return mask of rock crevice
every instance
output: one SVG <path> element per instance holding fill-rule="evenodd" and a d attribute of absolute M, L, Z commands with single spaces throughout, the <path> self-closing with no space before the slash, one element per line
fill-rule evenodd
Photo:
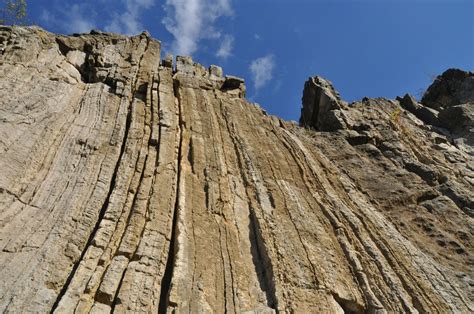
<path fill-rule="evenodd" d="M 474 171 L 472 159 L 472 73 L 453 69 L 444 73 L 430 87 L 420 103 L 408 95 L 396 100 L 366 98 L 351 104 L 344 102 L 330 82 L 320 77 L 311 77 L 304 86 L 300 126 L 266 114 L 262 109 L 246 100 L 244 80 L 224 74 L 220 66 L 203 67 L 188 57 L 160 58 L 160 44 L 146 33 L 132 37 L 96 32 L 66 36 L 55 35 L 34 27 L 0 27 L 0 35 L 0 225 L 0 312 L 135 312 L 300 313 L 471 312 L 473 308 L 473 199 Z"/>

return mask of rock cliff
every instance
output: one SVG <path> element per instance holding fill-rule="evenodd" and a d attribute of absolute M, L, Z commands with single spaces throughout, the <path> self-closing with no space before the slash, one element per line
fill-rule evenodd
<path fill-rule="evenodd" d="M 438 77 L 419 104 L 410 94 L 396 100 L 368 99 L 349 104 L 342 100 L 329 81 L 319 77 L 311 77 L 304 86 L 301 126 L 267 115 L 265 111 L 246 100 L 244 80 L 223 74 L 217 65 L 206 69 L 188 57 L 160 60 L 160 43 L 145 33 L 133 38 L 93 31 L 89 34 L 58 36 L 34 27 L 0 27 L 0 35 L 0 311 L 72 313 L 135 312 L 326 313 L 447 312 L 466 313 L 474 311 L 474 247 L 473 73 L 451 70 Z"/>

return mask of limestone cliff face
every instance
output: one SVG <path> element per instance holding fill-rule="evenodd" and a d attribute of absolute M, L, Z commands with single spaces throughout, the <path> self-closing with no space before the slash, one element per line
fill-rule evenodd
<path fill-rule="evenodd" d="M 160 61 L 160 44 L 146 35 L 127 37 L 96 32 L 69 37 L 53 35 L 37 28 L 0 28 L 0 312 L 182 312 L 251 313 L 293 312 L 299 313 L 472 312 L 474 299 L 473 278 L 474 251 L 473 196 L 474 174 L 470 128 L 448 125 L 441 112 L 448 107 L 462 106 L 461 114 L 468 126 L 473 100 L 467 91 L 430 92 L 422 105 L 409 96 L 397 100 L 367 99 L 351 104 L 343 102 L 329 81 L 314 76 L 305 84 L 301 126 L 267 115 L 263 109 L 246 101 L 243 81 L 234 77 L 223 77 L 220 67 L 206 69 L 186 57 L 178 58 L 175 69 L 169 60 Z M 437 99 L 441 96 L 461 95 L 440 106 Z M 472 86 L 462 82 L 450 86 Z"/>

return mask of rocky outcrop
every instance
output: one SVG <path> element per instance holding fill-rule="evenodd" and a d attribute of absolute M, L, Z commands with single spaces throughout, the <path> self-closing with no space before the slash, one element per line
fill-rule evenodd
<path fill-rule="evenodd" d="M 343 128 L 347 125 L 346 124 L 343 118 L 343 112 L 342 110 L 345 106 L 338 93 L 333 87 L 331 82 L 328 81 L 323 78 L 317 76 L 309 79 L 305 84 L 302 101 L 303 105 L 301 112 L 300 124 L 304 126 L 314 128 L 315 130 L 326 131 L 332 131 Z"/>
<path fill-rule="evenodd" d="M 423 105 L 438 110 L 440 115 L 439 125 L 448 130 L 456 144 L 471 155 L 474 155 L 474 151 L 472 147 L 474 146 L 474 72 L 468 72 L 457 69 L 449 69 L 435 79 L 432 85 L 428 88 L 421 101 Z"/>
<path fill-rule="evenodd" d="M 472 189 L 474 178 L 472 156 L 457 146 L 450 134 L 425 122 L 395 100 L 368 99 L 350 104 L 343 102 L 328 81 L 315 77 L 305 84 L 301 122 L 307 129 L 266 114 L 261 108 L 246 101 L 244 80 L 223 74 L 219 67 L 204 68 L 187 57 L 178 57 L 174 69 L 172 59 L 160 60 L 160 44 L 145 33 L 131 38 L 97 32 L 69 37 L 53 35 L 37 28 L 0 27 L 0 229 L 0 310 L 6 312 L 233 312 L 256 313 L 295 312 L 299 313 L 470 312 L 474 309 Z"/>
<path fill-rule="evenodd" d="M 468 72 L 457 69 L 449 69 L 435 79 L 431 86 L 427 90 L 424 94 L 421 101 L 424 105 L 439 111 L 449 107 L 474 101 L 474 72 Z"/>
<path fill-rule="evenodd" d="M 441 126 L 439 116 L 439 112 L 436 110 L 419 104 L 413 96 L 407 93 L 403 98 L 397 96 L 397 99 L 402 107 L 404 109 L 410 112 L 426 124 L 437 126 Z"/>

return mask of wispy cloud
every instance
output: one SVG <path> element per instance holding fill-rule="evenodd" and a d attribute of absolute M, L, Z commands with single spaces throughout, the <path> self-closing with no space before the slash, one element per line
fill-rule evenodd
<path fill-rule="evenodd" d="M 88 32 L 92 29 L 94 28 L 95 24 L 93 21 L 87 18 L 84 11 L 78 4 L 72 6 L 71 10 L 70 31 L 73 32 L 80 32 L 78 33 Z"/>
<path fill-rule="evenodd" d="M 140 15 L 144 9 L 150 9 L 154 4 L 154 0 L 125 0 L 125 11 L 120 14 L 115 13 L 112 20 L 105 28 L 106 31 L 114 32 L 124 34 L 130 35 L 134 35 L 139 33 L 144 30 L 143 26 L 140 22 Z"/>
<path fill-rule="evenodd" d="M 266 85 L 273 77 L 273 72 L 275 65 L 275 57 L 270 54 L 269 55 L 256 59 L 252 61 L 249 68 L 252 74 L 252 78 L 254 83 L 254 87 L 257 91 Z"/>
<path fill-rule="evenodd" d="M 216 56 L 223 59 L 227 59 L 228 57 L 232 55 L 232 51 L 234 42 L 234 37 L 230 35 L 224 35 L 219 48 L 216 54 Z"/>
<path fill-rule="evenodd" d="M 164 7 L 167 15 L 162 21 L 167 30 L 175 37 L 171 48 L 172 52 L 181 55 L 190 55 L 197 51 L 200 40 L 205 39 L 217 39 L 224 37 L 223 44 L 225 44 L 225 37 L 214 25 L 217 19 L 223 16 L 230 16 L 232 13 L 231 0 L 167 0 Z M 232 40 L 227 45 L 232 46 Z M 225 54 L 225 48 L 222 52 Z"/>
<path fill-rule="evenodd" d="M 62 18 L 60 19 L 53 13 L 47 10 L 43 10 L 40 17 L 43 22 L 50 26 L 58 27 L 69 33 L 83 33 L 88 32 L 96 26 L 93 20 L 89 17 L 87 17 L 86 12 L 87 12 L 86 8 L 78 4 L 74 4 L 67 10 L 61 11 Z"/>

